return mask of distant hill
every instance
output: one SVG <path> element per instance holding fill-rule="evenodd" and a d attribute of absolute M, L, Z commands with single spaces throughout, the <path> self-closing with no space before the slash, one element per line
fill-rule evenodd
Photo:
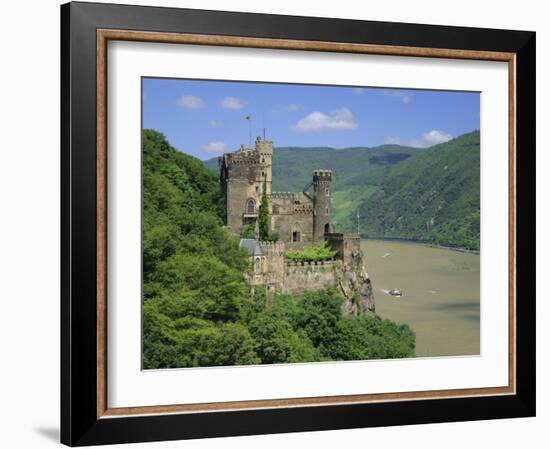
<path fill-rule="evenodd" d="M 333 170 L 333 201 L 332 216 L 336 231 L 357 231 L 357 209 L 360 216 L 359 222 L 361 234 L 375 238 L 401 238 L 479 250 L 479 131 L 460 136 L 448 142 L 425 149 L 393 145 L 384 145 L 372 148 L 360 147 L 337 149 L 326 147 L 305 148 L 287 147 L 274 149 L 273 172 L 273 191 L 300 191 L 310 183 L 312 170 L 318 168 Z M 204 162 L 212 171 L 217 172 L 217 157 Z"/>
<path fill-rule="evenodd" d="M 421 153 L 388 168 L 383 177 L 371 184 L 368 179 L 363 179 L 361 184 L 355 183 L 351 191 L 361 198 L 355 200 L 359 207 L 361 233 L 370 237 L 401 238 L 425 241 L 447 246 L 463 247 L 479 251 L 480 225 L 480 134 L 476 131 L 461 136 L 446 143 L 434 146 Z M 345 229 L 356 229 L 356 220 L 353 213 L 341 218 L 339 225 Z"/>
<path fill-rule="evenodd" d="M 377 147 L 353 147 L 342 149 L 336 149 L 328 147 L 282 147 L 274 149 L 273 164 L 273 191 L 300 191 L 311 182 L 313 169 L 331 169 L 333 173 L 333 189 L 338 190 L 340 186 L 344 186 L 349 179 L 358 176 L 363 177 L 368 173 L 377 171 L 386 166 L 397 163 L 423 151 L 423 149 L 393 145 L 384 145 Z M 217 157 L 205 161 L 206 166 L 217 173 L 218 169 Z"/>

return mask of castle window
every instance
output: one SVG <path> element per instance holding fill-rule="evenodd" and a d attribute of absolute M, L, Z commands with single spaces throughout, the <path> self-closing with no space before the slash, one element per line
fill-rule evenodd
<path fill-rule="evenodd" d="M 292 234 L 292 242 L 300 242 L 301 238 L 300 231 L 293 231 Z"/>
<path fill-rule="evenodd" d="M 263 170 L 261 174 L 262 178 L 266 177 L 265 176 L 265 172 Z"/>
<path fill-rule="evenodd" d="M 261 262 L 259 257 L 258 256 L 255 260 L 255 271 L 256 273 L 260 273 L 261 271 Z"/>
<path fill-rule="evenodd" d="M 325 214 L 328 215 L 329 213 L 329 209 L 327 206 L 325 209 Z"/>
<path fill-rule="evenodd" d="M 254 214 L 255 212 L 255 201 L 252 199 L 248 199 L 246 205 L 246 213 L 249 214 Z"/>
<path fill-rule="evenodd" d="M 326 223 L 324 227 L 324 233 L 330 233 L 330 224 L 328 223 Z"/>
<path fill-rule="evenodd" d="M 275 214 L 279 214 L 279 205 L 275 204 L 272 207 L 272 213 Z"/>
<path fill-rule="evenodd" d="M 325 190 L 326 197 L 327 195 L 328 197 L 330 193 L 329 190 L 328 186 Z"/>
<path fill-rule="evenodd" d="M 261 162 L 262 164 L 265 163 L 265 159 L 263 156 Z"/>
<path fill-rule="evenodd" d="M 255 189 L 257 195 L 259 192 L 259 186 L 256 186 Z"/>

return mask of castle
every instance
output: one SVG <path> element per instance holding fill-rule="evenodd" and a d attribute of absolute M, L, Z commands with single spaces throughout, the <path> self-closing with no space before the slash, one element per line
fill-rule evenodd
<path fill-rule="evenodd" d="M 332 232 L 331 215 L 331 186 L 332 174 L 330 170 L 314 170 L 312 180 L 313 194 L 308 193 L 306 188 L 301 192 L 272 192 L 272 176 L 273 142 L 257 137 L 254 148 L 241 147 L 237 152 L 225 154 L 219 159 L 221 188 L 225 199 L 226 215 L 226 226 L 233 234 L 240 234 L 249 223 L 257 221 L 264 184 L 267 192 L 269 207 L 270 229 L 279 235 L 279 241 L 297 244 L 292 246 L 303 246 L 304 243 L 323 240 L 324 235 Z"/>
<path fill-rule="evenodd" d="M 237 152 L 227 153 L 219 158 L 220 182 L 226 213 L 226 229 L 237 236 L 252 222 L 257 226 L 262 195 L 265 187 L 269 208 L 269 231 L 278 235 L 278 242 L 261 242 L 257 234 L 255 238 L 241 238 L 240 245 L 250 256 L 252 267 L 246 279 L 252 288 L 259 285 L 266 287 L 268 303 L 273 299 L 275 289 L 285 293 L 298 294 L 306 291 L 327 288 L 338 288 L 346 300 L 342 307 L 347 314 L 374 313 L 374 299 L 369 277 L 364 266 L 359 235 L 335 233 L 331 221 L 331 192 L 332 172 L 328 170 L 313 170 L 311 183 L 301 192 L 272 192 L 273 142 L 257 137 L 253 148 L 241 147 Z M 314 262 L 291 262 L 285 259 L 285 251 L 295 251 L 324 241 L 337 253 L 333 260 Z M 313 193 L 307 192 L 312 187 Z"/>

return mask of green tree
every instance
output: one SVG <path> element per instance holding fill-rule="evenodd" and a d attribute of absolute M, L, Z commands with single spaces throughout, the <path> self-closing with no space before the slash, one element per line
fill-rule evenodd
<path fill-rule="evenodd" d="M 361 315 L 354 317 L 344 317 L 338 321 L 335 330 L 335 335 L 327 352 L 330 358 L 336 360 L 359 360 L 380 359 L 414 357 L 415 351 L 415 336 L 412 330 L 406 325 L 399 325 L 388 320 L 383 320 L 378 317 Z"/>
<path fill-rule="evenodd" d="M 259 216 L 259 228 L 260 240 L 269 240 L 269 216 L 268 218 L 269 211 L 269 207 L 267 193 L 267 188 L 266 177 L 264 177 L 262 194 L 261 201 Z"/>

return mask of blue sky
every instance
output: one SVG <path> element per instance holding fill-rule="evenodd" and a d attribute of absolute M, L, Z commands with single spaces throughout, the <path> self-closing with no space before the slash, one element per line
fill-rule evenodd
<path fill-rule="evenodd" d="M 357 146 L 377 146 L 386 143 L 427 147 L 480 128 L 480 93 L 400 89 L 364 88 L 240 82 L 143 78 L 143 126 L 161 131 L 175 148 L 204 160 L 249 144 L 249 123 L 252 131 L 252 141 L 266 129 L 266 137 L 274 142 L 274 146 L 327 146 L 337 148 Z M 245 119 L 251 117 L 250 123 Z"/>

